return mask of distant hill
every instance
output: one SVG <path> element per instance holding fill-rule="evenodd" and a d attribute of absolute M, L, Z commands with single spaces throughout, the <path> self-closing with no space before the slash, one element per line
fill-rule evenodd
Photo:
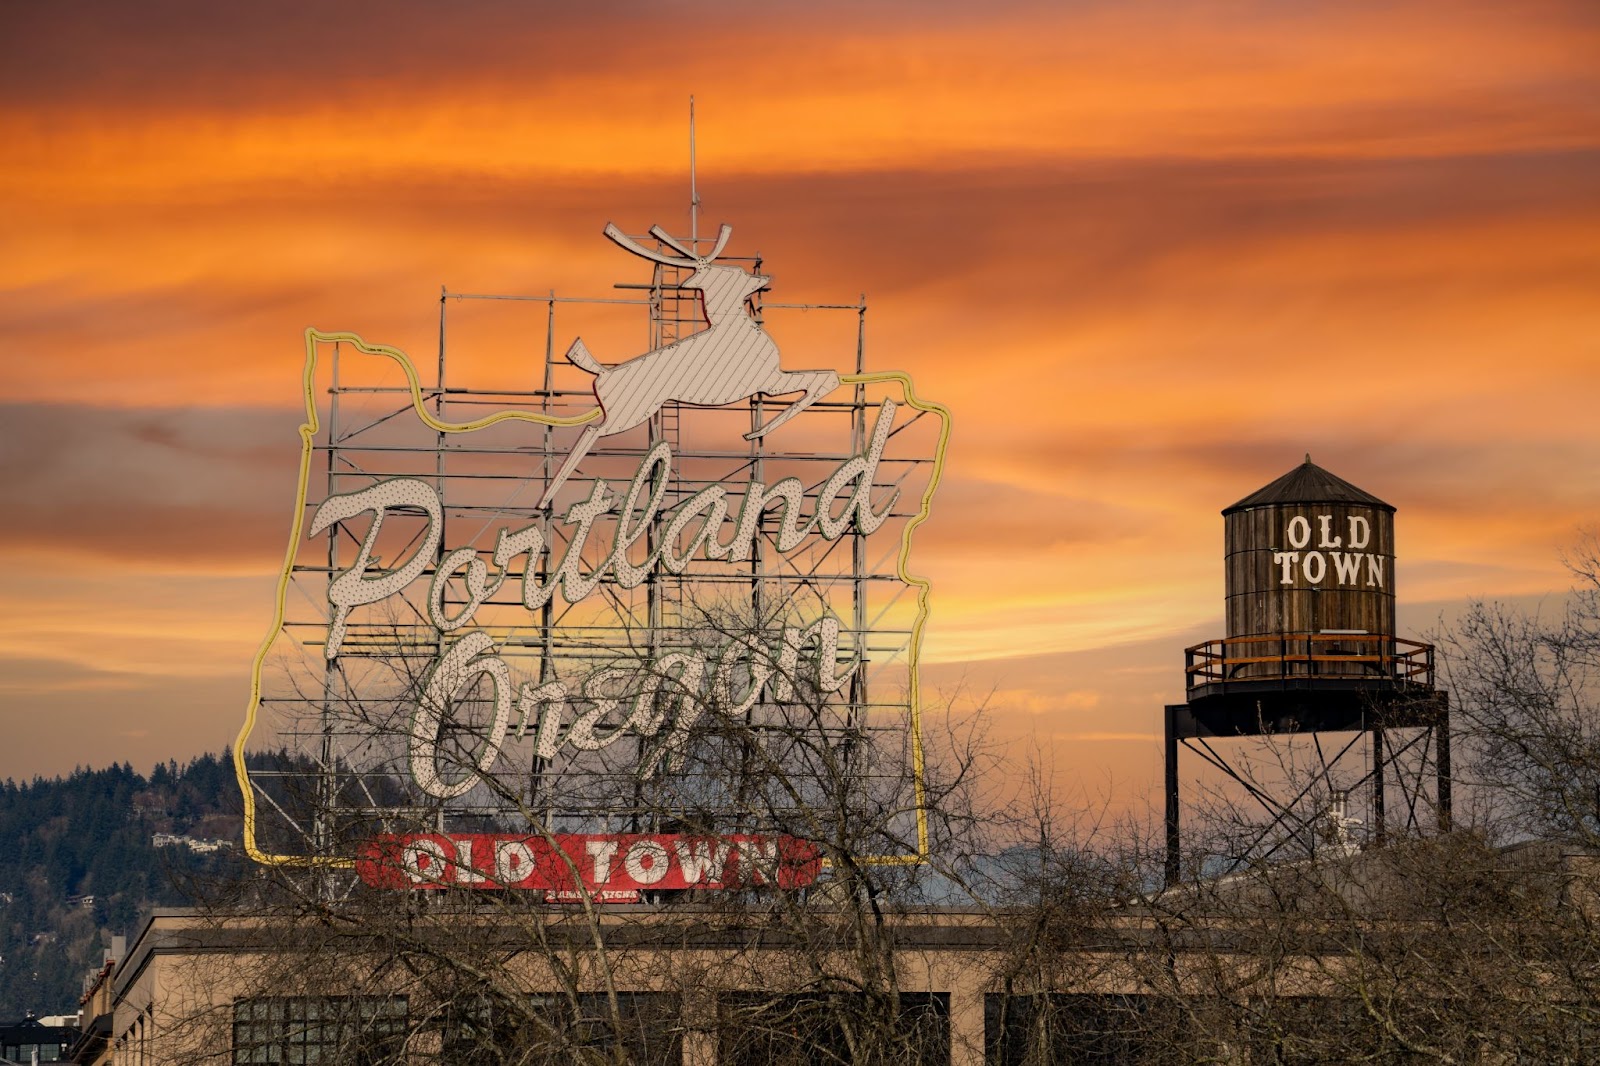
<path fill-rule="evenodd" d="M 240 799 L 229 752 L 204 755 L 181 767 L 175 761 L 156 767 L 147 779 L 127 764 L 100 770 L 77 770 L 68 777 L 0 785 L 0 925 L 0 1020 L 75 1011 L 85 972 L 98 967 L 111 933 L 131 933 L 150 907 L 188 904 L 193 881 L 228 874 L 240 861 Z"/>

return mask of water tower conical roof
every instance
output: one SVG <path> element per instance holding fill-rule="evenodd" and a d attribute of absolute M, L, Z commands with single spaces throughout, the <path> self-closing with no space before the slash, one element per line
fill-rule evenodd
<path fill-rule="evenodd" d="M 1311 462 L 1308 453 L 1305 461 L 1280 477 L 1223 510 L 1224 516 L 1236 511 L 1263 506 L 1299 503 L 1337 503 L 1356 504 L 1380 508 L 1393 512 L 1396 508 Z"/>

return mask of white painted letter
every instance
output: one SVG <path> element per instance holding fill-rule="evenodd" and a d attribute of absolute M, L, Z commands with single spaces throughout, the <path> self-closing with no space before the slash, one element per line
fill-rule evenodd
<path fill-rule="evenodd" d="M 726 491 L 724 486 L 713 484 L 697 492 L 688 500 L 677 507 L 665 531 L 661 558 L 666 569 L 675 574 L 683 574 L 696 551 L 704 544 L 705 558 L 714 560 L 727 558 L 730 548 L 720 542 L 719 532 L 727 516 Z M 680 555 L 676 553 L 675 546 L 693 518 L 702 511 L 706 512 L 705 519 Z"/>
<path fill-rule="evenodd" d="M 1291 547 L 1297 549 L 1303 549 L 1309 544 L 1311 533 L 1309 522 L 1304 516 L 1296 516 L 1291 518 L 1287 526 L 1287 535 Z"/>
<path fill-rule="evenodd" d="M 1370 541 L 1370 525 L 1366 518 L 1352 515 L 1349 519 L 1349 548 L 1354 549 L 1364 549 Z"/>
<path fill-rule="evenodd" d="M 543 707 L 539 717 L 536 735 L 536 752 L 541 759 L 553 759 L 560 746 L 560 728 L 568 690 L 565 682 L 551 681 L 536 687 L 530 682 L 523 684 L 520 690 L 518 707 L 520 718 L 518 737 L 520 739 L 535 708 Z"/>
<path fill-rule="evenodd" d="M 632 589 L 641 584 L 655 564 L 659 549 L 637 566 L 630 562 L 628 554 L 633 544 L 645 535 L 661 503 L 670 479 L 671 451 L 668 441 L 658 441 L 641 463 L 619 513 L 618 526 L 610 560 L 619 585 L 625 589 Z M 634 511 L 644 486 L 652 481 L 648 476 L 657 466 L 661 467 L 659 476 L 654 479 L 652 489 L 643 512 L 635 522 Z"/>
<path fill-rule="evenodd" d="M 667 761 L 669 770 L 677 771 L 683 765 L 689 731 L 705 711 L 705 697 L 700 690 L 707 666 L 701 657 L 684 652 L 673 652 L 663 657 L 654 664 L 652 671 L 660 681 L 670 686 L 661 708 L 663 719 L 668 713 L 668 707 L 672 705 L 672 727 L 667 738 L 640 766 L 640 776 L 644 781 L 650 779 L 663 758 Z M 681 673 L 675 680 L 668 672 L 675 667 L 681 668 Z"/>
<path fill-rule="evenodd" d="M 611 874 L 611 863 L 619 848 L 619 842 L 611 839 L 588 840 L 585 846 L 587 854 L 592 858 L 592 880 L 597 885 L 609 882 Z"/>
<path fill-rule="evenodd" d="M 1343 545 L 1343 538 L 1334 538 L 1330 540 L 1332 515 L 1318 515 L 1320 531 L 1319 548 L 1337 548 Z"/>
<path fill-rule="evenodd" d="M 1339 584 L 1355 584 L 1359 578 L 1361 553 L 1355 552 L 1339 552 L 1335 551 L 1329 553 L 1334 565 L 1337 580 Z"/>
<path fill-rule="evenodd" d="M 509 532 L 503 529 L 499 532 L 493 558 L 497 567 L 506 570 L 512 558 L 525 552 L 528 556 L 523 578 L 522 602 L 528 611 L 536 610 L 549 601 L 554 591 L 554 579 L 548 586 L 540 586 L 537 582 L 538 559 L 544 545 L 544 534 L 538 526 L 528 526 L 514 532 Z"/>
<path fill-rule="evenodd" d="M 839 661 L 838 642 L 842 626 L 836 616 L 830 613 L 803 629 L 792 626 L 783 627 L 773 686 L 773 698 L 779 702 L 794 699 L 799 670 L 799 659 L 802 649 L 814 639 L 816 643 L 816 674 L 817 692 L 831 694 L 840 690 L 860 663 L 853 655 L 842 672 L 835 671 Z"/>
<path fill-rule="evenodd" d="M 456 642 L 438 660 L 425 681 L 421 698 L 412 718 L 408 748 L 410 771 L 419 788 L 430 795 L 445 799 L 462 796 L 477 783 L 477 775 L 470 773 L 454 784 L 445 784 L 438 774 L 436 743 L 441 726 L 452 702 L 464 683 L 475 680 L 478 675 L 487 674 L 493 682 L 494 715 L 488 738 L 475 764 L 478 772 L 486 772 L 497 757 L 508 727 L 511 710 L 511 681 L 509 669 L 503 660 L 491 654 L 493 642 L 487 633 L 476 631 Z"/>
<path fill-rule="evenodd" d="M 1366 555 L 1368 563 L 1368 578 L 1367 585 L 1382 588 L 1384 584 L 1384 573 L 1383 558 L 1375 553 Z"/>
<path fill-rule="evenodd" d="M 552 585 L 559 579 L 563 597 L 570 603 L 577 603 L 588 596 L 598 584 L 610 560 L 609 554 L 588 576 L 582 573 L 582 555 L 585 543 L 597 518 L 611 509 L 604 480 L 595 479 L 589 498 L 570 507 L 565 518 L 566 522 L 575 526 L 561 563 L 552 579 Z"/>
<path fill-rule="evenodd" d="M 456 873 L 455 881 L 459 884 L 485 884 L 487 879 L 474 869 L 472 862 L 472 840 L 458 838 L 453 841 L 456 853 L 455 865 Z"/>
<path fill-rule="evenodd" d="M 1307 582 L 1313 585 L 1319 585 L 1325 576 L 1326 568 L 1326 559 L 1320 551 L 1306 552 L 1302 566 L 1302 572 Z"/>
<path fill-rule="evenodd" d="M 736 638 L 728 641 L 723 647 L 713 677 L 714 683 L 712 693 L 716 709 L 725 716 L 737 716 L 750 709 L 758 700 L 762 690 L 774 669 L 764 650 L 750 638 Z M 739 664 L 739 653 L 742 650 L 748 653 L 748 688 L 742 697 L 736 697 L 734 690 L 734 674 Z"/>
<path fill-rule="evenodd" d="M 770 840 L 753 840 L 740 843 L 740 873 L 746 883 L 753 884 L 766 883 L 777 868 L 777 842 Z"/>
<path fill-rule="evenodd" d="M 732 544 L 730 559 L 737 562 L 746 561 L 753 553 L 755 538 L 760 535 L 760 523 L 766 508 L 774 502 L 783 501 L 776 547 L 780 553 L 787 552 L 798 546 L 814 526 L 815 514 L 800 525 L 801 510 L 804 499 L 804 484 L 799 478 L 790 477 L 781 480 L 767 489 L 760 481 L 752 481 L 742 503 L 736 531 Z"/>
<path fill-rule="evenodd" d="M 726 860 L 730 852 L 730 844 L 726 842 L 707 840 L 688 841 L 680 840 L 675 842 L 675 850 L 686 883 L 712 882 L 717 883 L 722 880 Z"/>
<path fill-rule="evenodd" d="M 634 842 L 625 854 L 624 867 L 629 877 L 638 884 L 650 885 L 661 881 L 669 871 L 669 856 L 665 847 L 657 841 L 646 839 Z"/>
<path fill-rule="evenodd" d="M 834 671 L 838 661 L 838 642 L 842 624 L 836 616 L 828 614 L 811 625 L 802 635 L 802 642 L 813 632 L 817 633 L 818 647 L 817 669 L 819 691 L 829 694 L 839 691 L 859 665 L 859 660 L 853 657 L 848 661 L 846 669 L 841 673 Z"/>
<path fill-rule="evenodd" d="M 612 668 L 595 671 L 585 679 L 583 686 L 583 698 L 593 702 L 592 708 L 578 715 L 567 735 L 567 741 L 574 748 L 581 751 L 598 751 L 620 739 L 624 732 L 619 723 L 611 723 L 612 728 L 604 734 L 597 734 L 594 729 L 620 706 L 622 698 L 606 694 L 605 686 L 627 680 L 631 676 L 629 671 Z"/>
<path fill-rule="evenodd" d="M 858 478 L 851 509 L 855 511 L 857 528 L 864 535 L 871 535 L 886 521 L 899 495 L 898 488 L 892 492 L 880 511 L 873 511 L 870 495 L 875 473 L 894 420 L 895 404 L 886 398 L 881 405 L 865 458 L 866 462 Z M 819 512 L 826 517 L 829 502 L 824 491 L 819 497 Z"/>
<path fill-rule="evenodd" d="M 1292 567 L 1299 561 L 1300 552 L 1289 552 L 1279 551 L 1273 553 L 1273 562 L 1282 566 L 1282 575 L 1280 584 L 1287 585 L 1293 584 Z"/>
<path fill-rule="evenodd" d="M 470 547 L 462 547 L 450 552 L 439 564 L 430 587 L 428 607 L 430 622 L 441 632 L 452 632 L 470 621 L 479 606 L 495 593 L 503 583 L 505 576 L 504 571 L 490 584 L 487 566 L 477 555 L 476 550 Z M 469 599 L 460 613 L 452 619 L 445 613 L 444 598 L 450 579 L 464 564 L 467 568 L 465 582 Z"/>
<path fill-rule="evenodd" d="M 508 886 L 521 881 L 528 877 L 534 865 L 534 857 L 531 849 L 524 841 L 501 841 L 496 848 L 496 882 L 503 886 Z"/>
<path fill-rule="evenodd" d="M 407 843 L 402 852 L 402 864 L 412 883 L 443 883 L 445 869 L 447 862 L 447 852 L 440 842 L 430 837 L 422 837 Z"/>
<path fill-rule="evenodd" d="M 400 478 L 383 481 L 359 492 L 331 496 L 319 506 L 312 519 L 309 535 L 314 537 L 331 526 L 367 511 L 374 512 L 372 522 L 354 564 L 330 583 L 327 596 L 336 609 L 329 628 L 325 657 L 329 660 L 335 659 L 342 645 L 348 615 L 354 606 L 376 603 L 406 587 L 422 573 L 437 550 L 441 534 L 442 508 L 438 495 L 430 485 L 416 479 Z M 374 578 L 365 577 L 386 513 L 402 506 L 422 509 L 428 516 L 428 527 L 411 558 L 403 566 L 393 567 Z"/>

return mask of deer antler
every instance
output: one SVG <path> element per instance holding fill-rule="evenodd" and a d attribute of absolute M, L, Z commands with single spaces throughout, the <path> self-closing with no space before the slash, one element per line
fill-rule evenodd
<path fill-rule="evenodd" d="M 653 226 L 649 232 L 655 238 L 680 253 L 684 258 L 675 257 L 643 247 L 625 234 L 613 223 L 608 222 L 603 233 L 615 243 L 634 254 L 663 265 L 685 267 L 697 263 L 703 265 L 716 259 L 722 252 L 731 236 L 732 227 L 725 223 L 721 226 L 717 240 L 709 254 L 703 256 L 693 253 L 677 240 L 666 233 L 659 225 Z"/>
<path fill-rule="evenodd" d="M 706 263 L 716 259 L 725 247 L 731 235 L 731 225 L 722 224 L 717 241 L 710 253 L 702 256 L 686 247 L 658 225 L 652 226 L 649 232 L 653 237 L 691 259 Z"/>
<path fill-rule="evenodd" d="M 708 262 L 717 258 L 722 252 L 731 236 L 732 229 L 731 225 L 725 223 L 720 226 L 719 236 L 710 253 L 702 258 L 702 262 Z"/>
<path fill-rule="evenodd" d="M 700 258 L 696 253 L 687 248 L 681 243 L 670 235 L 658 225 L 653 225 L 649 231 L 650 235 L 677 251 L 687 258 L 694 259 Z"/>
<path fill-rule="evenodd" d="M 607 237 L 624 249 L 640 257 L 665 265 L 682 267 L 690 265 L 693 261 L 692 257 L 688 260 L 673 257 L 645 248 L 634 241 L 625 234 L 613 223 L 608 222 L 603 231 Z"/>

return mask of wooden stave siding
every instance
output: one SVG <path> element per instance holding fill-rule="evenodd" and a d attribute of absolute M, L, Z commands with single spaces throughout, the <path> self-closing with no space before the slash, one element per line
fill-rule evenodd
<path fill-rule="evenodd" d="M 1352 503 L 1296 503 L 1261 506 L 1225 515 L 1225 592 L 1228 637 L 1315 632 L 1332 629 L 1361 629 L 1376 635 L 1395 636 L 1394 555 L 1393 511 Z M 1281 567 L 1271 561 L 1274 550 L 1290 550 L 1286 525 L 1296 515 L 1305 517 L 1311 526 L 1311 542 L 1301 553 L 1318 550 L 1320 527 L 1318 515 L 1333 515 L 1332 535 L 1348 539 L 1349 519 L 1352 515 L 1368 520 L 1372 538 L 1362 552 L 1380 556 L 1385 573 L 1382 590 L 1365 586 L 1367 564 L 1363 560 L 1361 586 L 1340 586 L 1334 581 L 1332 559 L 1327 560 L 1327 576 L 1319 587 L 1308 584 L 1298 566 L 1294 586 L 1281 585 Z"/>

